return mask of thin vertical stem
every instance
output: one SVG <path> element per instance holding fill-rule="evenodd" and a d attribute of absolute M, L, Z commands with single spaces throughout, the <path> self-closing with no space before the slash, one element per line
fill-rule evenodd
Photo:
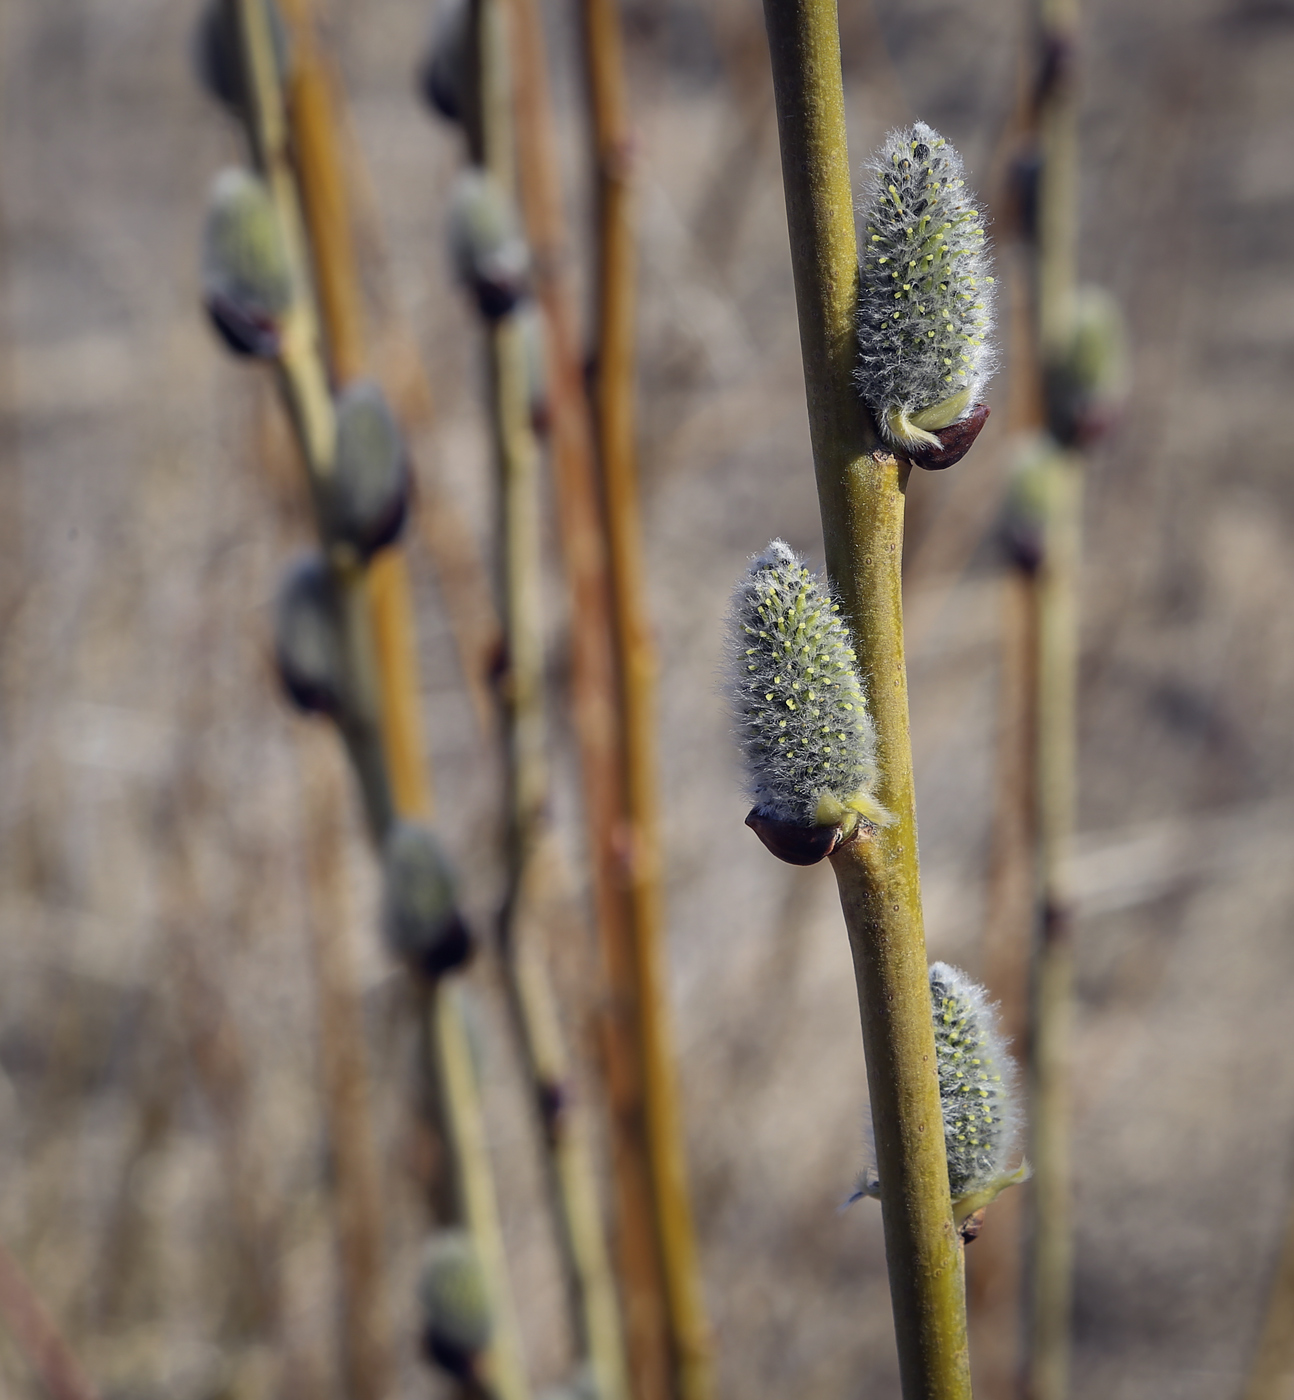
<path fill-rule="evenodd" d="M 344 1363 L 348 1394 L 363 1400 L 384 1400 L 390 1389 L 394 1371 L 384 1287 L 380 1209 L 381 1174 L 374 1136 L 360 1004 L 353 959 L 346 943 L 348 920 L 340 814 L 344 789 L 336 757 L 321 735 L 301 736 L 306 769 L 303 802 L 307 864 L 308 923 L 317 985 L 320 1055 L 328 1133 L 337 1183 L 338 1241 L 346 1301 L 343 1327 Z"/>
<path fill-rule="evenodd" d="M 1001 658 L 998 683 L 995 785 L 983 941 L 983 974 L 986 987 L 998 1003 L 1002 1035 L 1020 1057 L 1028 1053 L 1030 1015 L 1030 962 L 1035 894 L 1035 847 L 1036 811 L 1034 771 L 1037 746 L 1037 590 L 1032 572 L 1014 566 L 1003 575 Z M 1021 1193 L 1008 1192 L 997 1202 L 966 1261 L 970 1325 L 978 1388 L 992 1400 L 1007 1400 L 1019 1393 L 1021 1359 L 1024 1214 Z"/>
<path fill-rule="evenodd" d="M 1064 873 L 1075 820 L 1077 621 L 1077 595 L 1081 548 L 1082 457 L 1073 452 L 1059 455 L 1050 467 L 1042 563 L 1037 573 L 1037 744 L 1035 760 L 1037 859 L 1029 1078 L 1032 1158 L 1034 1170 L 1031 1242 L 1028 1264 L 1025 1388 L 1029 1400 L 1063 1400 L 1069 1392 L 1072 1268 L 1068 1066 L 1072 971 L 1072 904 Z M 1073 63 L 1078 17 L 1077 0 L 1037 0 L 1037 126 L 1040 163 L 1034 276 L 1037 347 L 1041 376 L 1067 353 L 1073 326 L 1078 220 L 1077 88 Z"/>
<path fill-rule="evenodd" d="M 970 1393 L 961 1248 L 952 1220 L 933 1038 L 919 881 L 901 610 L 902 519 L 907 467 L 879 448 L 853 383 L 857 258 L 846 141 L 835 0 L 765 0 L 810 426 L 829 574 L 865 674 L 879 742 L 879 800 L 896 816 L 892 825 L 839 847 L 832 857 L 853 953 L 862 1020 L 900 1370 L 904 1400 L 966 1400 Z"/>
<path fill-rule="evenodd" d="M 361 1024 L 347 1008 L 354 995 L 353 978 L 320 920 L 336 916 L 316 907 L 312 921 L 318 933 L 316 952 L 319 981 L 324 1083 L 336 1164 L 337 1227 L 344 1302 L 344 1348 L 350 1393 L 360 1400 L 381 1400 L 392 1372 L 381 1263 L 383 1227 L 377 1159 L 366 1089 Z M 237 0 L 237 15 L 248 104 L 248 135 L 256 161 L 269 188 L 282 227 L 294 275 L 295 293 L 284 323 L 278 364 L 280 382 L 297 434 L 313 499 L 318 509 L 321 485 L 334 469 L 336 426 L 310 279 L 307 238 L 295 174 L 290 162 L 287 118 L 265 0 Z M 391 820 L 390 786 L 381 747 L 377 677 L 363 571 L 354 557 L 336 553 L 330 563 L 339 598 L 349 695 L 342 733 L 362 789 L 370 830 L 380 840 Z M 336 879 L 335 851 L 312 862 L 311 887 L 318 898 L 316 881 Z M 313 854 L 324 837 L 317 831 L 310 842 Z"/>
<path fill-rule="evenodd" d="M 578 1350 L 589 1365 L 601 1400 L 626 1400 L 628 1385 L 619 1310 L 605 1245 L 584 1118 L 577 1105 L 568 1102 L 567 1061 L 550 980 L 536 938 L 540 934 L 549 868 L 556 855 L 549 823 L 548 737 L 544 701 L 539 449 L 532 424 L 527 356 L 521 321 L 514 312 L 489 327 L 488 346 L 498 485 L 501 588 L 507 663 L 501 687 L 506 729 L 509 822 L 508 843 L 509 889 L 500 925 L 506 984 L 547 1149 L 547 1165 Z M 493 0 L 478 0 L 476 37 L 478 106 L 473 114 L 476 146 L 491 174 L 510 197 L 515 183 L 516 125 L 504 9 Z"/>
<path fill-rule="evenodd" d="M 490 1294 L 492 1334 L 482 1370 L 486 1390 L 493 1400 L 527 1400 L 529 1393 L 520 1346 L 519 1331 L 511 1290 L 506 1281 L 506 1260 L 477 1078 L 458 979 L 444 977 L 429 990 L 426 1007 L 433 1064 L 452 1174 L 456 1214 L 467 1226 L 483 1268 Z"/>
<path fill-rule="evenodd" d="M 618 1306 L 606 1252 L 584 1119 L 577 1105 L 569 1102 L 568 1065 L 552 988 L 536 939 L 540 933 L 551 864 L 557 858 L 548 818 L 549 781 L 543 691 L 538 447 L 530 426 L 526 355 L 520 322 L 513 315 L 496 324 L 490 333 L 497 449 L 500 466 L 500 529 L 507 664 L 503 687 L 507 735 L 509 791 L 509 888 L 501 931 L 508 992 L 544 1134 L 549 1175 L 578 1346 L 593 1372 L 600 1400 L 626 1400 L 628 1387 Z"/>
<path fill-rule="evenodd" d="M 560 178 L 542 31 L 535 0 L 511 0 L 519 183 L 533 260 L 535 291 L 544 317 L 549 361 L 551 446 L 559 527 L 571 612 L 571 685 L 574 727 L 578 745 L 596 918 L 606 981 L 606 1005 L 599 1026 L 609 1100 L 618 1261 L 633 1395 L 639 1400 L 669 1400 L 671 1367 L 664 1282 L 654 1227 L 655 1195 L 648 1166 L 644 1076 L 638 1040 L 638 991 L 622 849 L 625 826 L 624 779 L 620 763 L 610 574 L 600 509 L 592 418 L 585 389 L 570 279 L 568 233 L 562 211 Z"/>
<path fill-rule="evenodd" d="M 1294 1377 L 1294 1204 L 1287 1215 L 1281 1249 L 1254 1358 L 1242 1400 L 1286 1400 Z"/>
<path fill-rule="evenodd" d="M 679 1400 L 705 1400 L 713 1393 L 709 1337 L 689 1195 L 663 944 L 664 922 L 655 736 L 656 662 L 644 605 L 644 573 L 639 512 L 635 409 L 636 254 L 630 169 L 630 129 L 620 19 L 614 0 L 582 0 L 594 148 L 597 236 L 594 414 L 611 576 L 628 843 L 627 870 L 645 1117 L 656 1231 Z"/>

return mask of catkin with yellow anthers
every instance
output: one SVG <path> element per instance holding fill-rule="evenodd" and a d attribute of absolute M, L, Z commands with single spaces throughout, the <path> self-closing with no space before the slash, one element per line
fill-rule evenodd
<path fill-rule="evenodd" d="M 869 165 L 861 208 L 864 227 L 860 265 L 858 384 L 883 436 L 898 447 L 917 451 L 941 448 L 935 433 L 967 418 L 979 400 L 997 359 L 993 343 L 993 287 L 982 211 L 965 186 L 960 156 L 944 138 L 923 122 L 891 133 Z"/>
<path fill-rule="evenodd" d="M 1014 1064 L 1008 1057 L 996 1022 L 995 1008 L 988 1002 L 984 989 L 955 967 L 938 961 L 930 967 L 929 976 L 950 1189 L 955 1204 L 979 1195 L 989 1188 L 1009 1184 L 1008 1163 L 1015 1149 L 1020 1126 Z"/>
<path fill-rule="evenodd" d="M 250 171 L 235 167 L 222 170 L 212 183 L 203 235 L 201 271 L 204 303 L 212 321 L 230 349 L 239 354 L 272 358 L 279 350 L 279 322 L 293 301 L 294 289 L 291 265 L 279 217 L 264 181 Z"/>
<path fill-rule="evenodd" d="M 982 988 L 957 968 L 937 961 L 928 972 L 949 1185 L 955 1220 L 960 1223 L 993 1200 L 1003 1189 L 1026 1179 L 1030 1171 L 1026 1162 L 1011 1168 L 1021 1128 L 1017 1073 L 997 1026 L 996 1011 Z M 879 1196 L 879 1182 L 873 1165 L 865 1170 L 854 1196 Z"/>
<path fill-rule="evenodd" d="M 882 826 L 891 819 L 873 795 L 877 779 L 876 736 L 848 633 L 825 583 L 782 540 L 775 540 L 753 562 L 736 590 L 729 618 L 729 692 L 750 795 L 760 816 L 799 825 L 856 827 L 860 819 Z"/>

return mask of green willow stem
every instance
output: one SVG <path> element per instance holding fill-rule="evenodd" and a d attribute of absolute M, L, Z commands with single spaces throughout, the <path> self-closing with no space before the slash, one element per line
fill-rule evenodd
<path fill-rule="evenodd" d="M 478 1084 L 458 980 L 450 977 L 441 979 L 427 994 L 426 1012 L 431 1064 L 435 1075 L 442 1130 L 445 1136 L 455 1214 L 464 1222 L 473 1240 L 489 1291 L 492 1322 L 492 1337 L 483 1362 L 483 1390 L 490 1400 L 528 1400 L 529 1391 L 520 1345 L 519 1327 L 513 1303 Z"/>
<path fill-rule="evenodd" d="M 584 1115 L 570 1102 L 568 1062 L 554 995 L 541 948 L 536 946 L 551 888 L 553 862 L 559 859 L 549 821 L 549 740 L 543 693 L 541 514 L 538 444 L 531 426 L 527 355 L 521 322 L 512 314 L 490 328 L 489 341 L 499 487 L 503 613 L 508 664 L 503 688 L 508 776 L 508 895 L 501 923 L 503 966 L 509 1001 L 543 1131 L 548 1176 L 578 1348 L 594 1376 L 599 1400 L 626 1400 L 629 1393 L 620 1317 L 601 1219 Z"/>
<path fill-rule="evenodd" d="M 970 1393 L 961 1244 L 952 1220 L 933 1037 L 920 895 L 901 609 L 902 521 L 908 467 L 880 448 L 853 382 L 858 266 L 848 162 L 835 0 L 765 0 L 810 427 L 829 575 L 869 684 L 869 698 L 879 738 L 879 801 L 896 816 L 893 825 L 838 848 L 832 856 L 854 959 L 869 1082 L 896 1337 L 904 1400 L 968 1400 Z"/>
<path fill-rule="evenodd" d="M 511 1011 L 543 1133 L 546 1168 L 578 1354 L 591 1371 L 600 1400 L 627 1400 L 629 1389 L 620 1316 L 599 1207 L 586 1116 L 569 1100 L 568 1062 L 554 994 L 539 940 L 558 857 L 549 818 L 549 736 L 544 701 L 540 452 L 532 421 L 529 361 L 521 318 L 515 310 L 489 326 L 487 335 L 491 408 L 498 476 L 498 530 L 506 668 L 502 686 L 508 792 L 508 890 L 500 928 L 503 971 Z M 471 10 L 476 61 L 468 119 L 471 150 L 510 198 L 516 182 L 515 121 L 504 15 L 498 0 L 476 0 Z"/>
<path fill-rule="evenodd" d="M 382 1261 L 384 1224 L 363 1046 L 352 971 L 345 966 L 338 944 L 320 928 L 315 947 L 324 1048 L 322 1057 L 329 1126 L 335 1147 L 338 1245 L 345 1307 L 342 1320 L 348 1393 L 357 1400 L 379 1400 L 390 1376 L 391 1362 Z M 282 393 L 294 424 L 317 516 L 324 484 L 334 468 L 336 428 L 309 268 L 310 260 L 296 179 L 289 156 L 286 112 L 265 0 L 238 0 L 236 12 L 247 101 L 246 126 L 253 157 L 270 191 L 286 243 L 294 280 L 294 297 L 283 324 L 277 366 Z M 339 598 L 347 693 L 344 717 L 339 726 L 360 785 L 371 833 L 380 842 L 392 818 L 390 789 L 381 741 L 379 690 L 364 570 L 352 552 L 333 550 L 329 562 Z M 314 895 L 331 872 L 316 870 L 311 884 Z"/>

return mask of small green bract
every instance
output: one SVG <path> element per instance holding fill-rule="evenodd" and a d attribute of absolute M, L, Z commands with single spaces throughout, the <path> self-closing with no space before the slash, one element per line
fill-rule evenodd
<path fill-rule="evenodd" d="M 776 539 L 752 562 L 749 572 L 736 589 L 730 617 L 730 694 L 751 797 L 761 815 L 807 826 L 842 825 L 853 828 L 860 818 L 881 826 L 891 819 L 872 794 L 877 778 L 875 733 L 849 637 L 830 592 L 785 542 Z"/>

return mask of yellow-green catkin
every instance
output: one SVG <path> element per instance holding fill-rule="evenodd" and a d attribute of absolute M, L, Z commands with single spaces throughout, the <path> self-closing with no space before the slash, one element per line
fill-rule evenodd
<path fill-rule="evenodd" d="M 469 1381 L 475 1379 L 480 1358 L 489 1346 L 494 1330 L 485 1275 L 470 1235 L 464 1230 L 451 1228 L 437 1231 L 427 1244 L 418 1282 L 418 1295 L 423 1317 L 422 1348 L 427 1359 L 458 1378 Z"/>
<path fill-rule="evenodd" d="M 964 419 L 978 402 L 997 360 L 993 342 L 993 287 L 982 212 L 964 183 L 960 156 L 946 140 L 925 123 L 891 133 L 868 167 L 862 205 L 864 232 L 860 263 L 858 384 L 885 439 L 903 449 L 939 448 L 934 433 Z"/>
<path fill-rule="evenodd" d="M 1022 1162 L 1012 1167 L 1022 1126 L 1015 1064 L 1007 1054 L 997 1023 L 996 1012 L 983 989 L 958 968 L 938 961 L 928 969 L 949 1183 L 955 1218 L 959 1223 L 994 1199 L 1002 1190 L 1027 1178 L 1028 1166 Z M 879 1196 L 879 1182 L 874 1170 L 867 1170 L 858 1184 L 857 1195 Z"/>
<path fill-rule="evenodd" d="M 882 826 L 891 819 L 873 795 L 877 780 L 875 731 L 848 632 L 826 585 L 783 540 L 774 540 L 752 563 L 748 573 L 736 589 L 730 615 L 729 692 L 750 795 L 760 816 L 806 826 L 839 825 L 853 830 L 861 819 Z"/>
<path fill-rule="evenodd" d="M 292 303 L 294 288 L 287 246 L 273 201 L 262 178 L 247 170 L 233 166 L 220 172 L 212 183 L 203 235 L 201 271 L 204 303 L 212 321 L 229 348 L 238 354 L 272 358 L 279 350 L 279 321 Z"/>

